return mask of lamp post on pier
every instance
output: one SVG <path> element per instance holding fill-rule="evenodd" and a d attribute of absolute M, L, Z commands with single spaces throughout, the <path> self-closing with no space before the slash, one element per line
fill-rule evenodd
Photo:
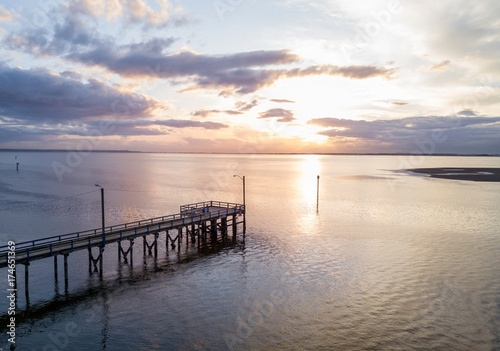
<path fill-rule="evenodd" d="M 102 245 L 104 249 L 106 243 L 105 234 L 105 221 L 104 202 L 104 188 L 97 184 L 95 184 L 95 186 L 100 188 L 101 192 L 101 204 L 102 222 Z"/>
<path fill-rule="evenodd" d="M 245 176 L 235 175 L 233 175 L 233 177 L 237 177 L 241 179 L 243 183 L 243 204 L 244 208 L 243 217 L 243 230 L 245 233 L 246 229 L 246 215 L 245 217 L 246 211 L 246 207 L 245 190 L 245 186 L 246 188 L 245 181 Z"/>

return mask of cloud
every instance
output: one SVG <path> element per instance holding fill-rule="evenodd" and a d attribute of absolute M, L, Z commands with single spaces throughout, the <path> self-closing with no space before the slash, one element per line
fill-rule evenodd
<path fill-rule="evenodd" d="M 15 17 L 15 15 L 10 11 L 6 9 L 1 5 L 0 6 L 0 23 L 3 22 L 7 22 L 13 20 Z"/>
<path fill-rule="evenodd" d="M 34 122 L 61 122 L 93 118 L 112 117 L 126 118 L 149 117 L 154 110 L 164 107 L 159 101 L 149 97 L 109 86 L 95 79 L 84 80 L 77 74 L 70 72 L 57 73 L 43 69 L 36 69 L 26 70 L 19 68 L 11 68 L 7 66 L 0 66 L 0 114 L 4 116 L 24 120 L 30 120 Z"/>
<path fill-rule="evenodd" d="M 404 106 L 410 104 L 407 102 L 400 102 L 394 101 L 396 102 L 391 102 L 392 105 L 400 106 Z"/>
<path fill-rule="evenodd" d="M 353 79 L 365 79 L 379 77 L 386 79 L 391 79 L 395 78 L 395 71 L 384 67 L 368 66 L 350 66 L 340 67 L 333 65 L 316 65 L 303 69 L 299 68 L 289 69 L 264 69 L 238 68 L 226 69 L 219 71 L 210 70 L 203 76 L 198 75 L 192 78 L 196 84 L 182 91 L 201 89 L 222 89 L 221 93 L 226 94 L 248 94 L 272 85 L 279 79 L 290 78 L 325 75 L 336 76 Z"/>
<path fill-rule="evenodd" d="M 495 149 L 495 145 L 499 145 L 498 136 L 500 132 L 500 117 L 436 117 L 411 117 L 393 120 L 376 120 L 372 121 L 331 118 L 319 118 L 310 120 L 308 124 L 329 128 L 317 134 L 328 136 L 333 143 L 343 144 L 347 143 L 360 145 L 364 145 L 367 149 L 350 152 L 388 152 L 412 152 L 421 148 L 427 153 L 440 152 L 465 153 L 487 153 Z"/>
<path fill-rule="evenodd" d="M 32 124 L 22 121 L 3 118 L 0 117 L 0 144 L 5 144 L 13 142 L 18 143 L 36 141 L 52 142 L 65 136 L 80 137 L 86 137 L 90 139 L 112 136 L 126 137 L 133 136 L 146 136 L 167 135 L 172 133 L 174 129 L 197 128 L 208 130 L 217 130 L 228 128 L 227 124 L 212 122 L 205 122 L 175 119 L 166 119 L 146 120 L 142 119 L 130 120 L 115 120 L 111 119 L 102 121 L 93 120 L 75 123 L 71 122 L 64 124 L 59 123 L 49 124 L 44 123 L 40 124 Z M 80 139 L 69 139 L 68 141 L 77 141 Z"/>
<path fill-rule="evenodd" d="M 109 21 L 116 20 L 121 17 L 125 25 L 138 24 L 143 25 L 144 29 L 157 28 L 163 28 L 172 21 L 176 24 L 183 23 L 185 20 L 186 13 L 181 6 L 174 7 L 170 1 L 166 0 L 157 0 L 156 3 L 158 10 L 154 10 L 144 0 L 111 0 L 107 1 L 93 0 L 73 0 L 63 6 L 67 8 L 68 12 L 71 13 L 89 16 L 97 21 L 102 17 Z"/>
<path fill-rule="evenodd" d="M 462 116 L 472 117 L 476 117 L 477 115 L 474 111 L 470 110 L 463 110 L 459 112 L 458 111 L 457 115 Z"/>
<path fill-rule="evenodd" d="M 259 113 L 260 117 L 257 118 L 263 119 L 272 118 L 278 118 L 276 122 L 290 122 L 294 120 L 295 120 L 295 116 L 293 112 L 290 110 L 279 108 L 275 108 Z"/>
<path fill-rule="evenodd" d="M 248 103 L 242 101 L 238 101 L 235 103 L 235 107 L 239 110 L 237 111 L 249 111 L 254 107 L 258 105 L 258 101 L 259 100 L 255 99 Z"/>
<path fill-rule="evenodd" d="M 429 68 L 429 71 L 438 71 L 443 72 L 448 71 L 451 67 L 451 62 L 450 60 L 446 60 Z"/>
<path fill-rule="evenodd" d="M 239 111 L 229 110 L 219 110 L 215 109 L 209 110 L 201 109 L 192 113 L 193 116 L 201 117 L 204 118 L 214 114 L 221 114 L 236 115 L 240 115 L 243 113 Z"/>
<path fill-rule="evenodd" d="M 179 79 L 188 86 L 180 92 L 200 89 L 211 90 L 218 90 L 221 95 L 240 94 L 248 94 L 272 85 L 280 79 L 325 75 L 342 77 L 352 79 L 366 79 L 380 77 L 387 79 L 395 78 L 395 69 L 366 65 L 357 65 L 340 67 L 333 65 L 315 65 L 304 68 L 268 68 L 271 66 L 297 64 L 302 60 L 299 56 L 288 50 L 265 50 L 219 55 L 205 55 L 186 50 L 170 53 L 166 51 L 176 39 L 172 38 L 153 38 L 147 41 L 118 45 L 113 38 L 100 36 L 95 33 L 84 19 L 76 13 L 67 13 L 62 22 L 55 21 L 53 28 L 40 30 L 27 29 L 9 35 L 2 41 L 5 46 L 13 50 L 22 50 L 36 56 L 59 56 L 71 61 L 90 66 L 98 66 L 126 78 Z"/>
<path fill-rule="evenodd" d="M 291 100 L 285 99 L 270 99 L 271 102 L 280 103 L 294 103 L 296 102 Z"/>

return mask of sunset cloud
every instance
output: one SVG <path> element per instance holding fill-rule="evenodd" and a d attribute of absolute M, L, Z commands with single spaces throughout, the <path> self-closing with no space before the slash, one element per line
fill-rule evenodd
<path fill-rule="evenodd" d="M 279 108 L 275 108 L 259 113 L 259 119 L 277 118 L 277 122 L 282 122 L 286 123 L 295 120 L 295 116 L 293 112 L 290 110 Z"/>
<path fill-rule="evenodd" d="M 58 55 L 68 60 L 89 66 L 99 66 L 119 75 L 128 78 L 166 79 L 170 80 L 183 78 L 188 87 L 179 91 L 184 92 L 200 89 L 217 90 L 223 95 L 252 93 L 269 86 L 281 79 L 326 75 L 358 80 L 380 77 L 386 79 L 392 79 L 396 77 L 395 69 L 369 65 L 338 66 L 330 64 L 311 65 L 305 68 L 269 68 L 269 66 L 300 64 L 301 58 L 289 50 L 264 50 L 244 52 L 222 55 L 206 55 L 187 50 L 172 52 L 165 51 L 175 42 L 175 38 L 153 38 L 146 41 L 117 45 L 110 37 L 99 35 L 90 31 L 84 19 L 74 14 L 68 14 L 60 25 L 57 21 L 50 30 L 42 31 L 31 29 L 24 29 L 17 33 L 12 33 L 2 40 L 5 46 L 13 50 L 22 50 L 36 56 Z"/>
<path fill-rule="evenodd" d="M 445 132 L 447 141 L 435 145 L 442 150 L 498 153 L 498 100 L 500 73 L 498 54 L 500 23 L 496 19 L 500 3 L 490 0 L 471 4 L 464 0 L 437 2 L 404 2 L 395 7 L 381 1 L 312 1 L 263 2 L 231 4 L 223 16 L 209 3 L 166 0 L 75 0 L 53 1 L 24 0 L 20 3 L 0 4 L 0 147 L 50 147 L 65 147 L 95 129 L 98 121 L 113 121 L 115 129 L 104 136 L 106 148 L 133 148 L 189 150 L 234 150 L 234 144 L 264 134 L 271 136 L 266 153 L 281 150 L 313 152 L 360 152 L 400 150 L 414 151 L 414 140 L 422 140 L 435 132 Z M 342 118 L 326 119 L 314 118 L 333 114 Z"/>
<path fill-rule="evenodd" d="M 351 143 L 356 140 L 365 145 L 372 145 L 373 150 L 379 150 L 399 152 L 412 152 L 421 147 L 425 153 L 444 152 L 452 152 L 452 150 L 461 150 L 459 152 L 484 152 L 493 144 L 500 145 L 500 140 L 498 136 L 500 132 L 500 117 L 439 117 L 410 117 L 392 120 L 376 120 L 370 121 L 333 118 L 319 118 L 310 120 L 308 124 L 319 126 L 327 129 L 317 133 L 329 137 L 332 142 L 341 144 L 347 142 Z M 362 152 L 371 152 L 367 149 Z"/>
<path fill-rule="evenodd" d="M 429 71 L 438 71 L 442 72 L 447 71 L 450 69 L 451 65 L 451 61 L 450 60 L 446 60 L 429 68 Z"/>
<path fill-rule="evenodd" d="M 294 103 L 296 102 L 291 100 L 285 99 L 271 99 L 268 101 L 279 103 Z"/>
<path fill-rule="evenodd" d="M 35 69 L 25 70 L 18 68 L 11 68 L 7 66 L 0 66 L 0 114 L 7 117 L 35 121 L 62 122 L 74 120 L 109 117 L 122 118 L 127 119 L 141 117 L 149 117 L 154 110 L 164 107 L 161 102 L 147 96 L 109 86 L 96 79 L 83 80 L 80 75 L 70 72 L 59 73 L 43 69 Z"/>
<path fill-rule="evenodd" d="M 214 114 L 221 114 L 236 115 L 240 115 L 244 112 L 239 111 L 229 110 L 219 110 L 215 109 L 211 110 L 200 109 L 192 113 L 193 116 L 201 117 L 204 118 Z"/>

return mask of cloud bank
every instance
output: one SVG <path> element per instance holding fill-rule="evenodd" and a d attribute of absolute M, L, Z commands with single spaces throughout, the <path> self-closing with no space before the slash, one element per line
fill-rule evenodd
<path fill-rule="evenodd" d="M 84 80 L 79 74 L 71 72 L 58 73 L 42 69 L 25 70 L 18 68 L 11 68 L 7 66 L 0 66 L 0 114 L 5 116 L 27 121 L 40 122 L 62 122 L 74 120 L 109 117 L 120 118 L 132 118 L 148 116 L 155 110 L 164 106 L 160 102 L 150 97 L 109 86 L 95 79 Z"/>
<path fill-rule="evenodd" d="M 442 117 L 437 116 L 433 117 L 412 117 L 390 120 L 377 120 L 371 121 L 334 118 L 318 118 L 310 120 L 308 124 L 322 127 L 326 129 L 317 134 L 328 136 L 332 144 L 345 145 L 351 145 L 353 148 L 351 152 L 413 152 L 421 148 L 424 153 L 444 152 L 477 153 L 490 153 L 493 145 L 497 145 L 497 150 L 500 150 L 500 117 L 458 117 L 448 116 Z"/>

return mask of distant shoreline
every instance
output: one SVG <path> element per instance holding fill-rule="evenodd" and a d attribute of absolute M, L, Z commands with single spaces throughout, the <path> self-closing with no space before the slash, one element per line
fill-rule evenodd
<path fill-rule="evenodd" d="M 455 168 L 447 167 L 445 168 L 426 168 L 408 169 L 405 171 L 410 171 L 415 173 L 426 174 L 431 177 L 436 178 L 456 180 L 478 181 L 485 182 L 500 182 L 500 168 Z"/>
<path fill-rule="evenodd" d="M 92 150 L 92 152 L 103 153 L 130 153 L 153 154 L 202 154 L 225 155 L 327 155 L 350 156 L 435 156 L 468 157 L 500 157 L 500 154 L 456 154 L 446 153 L 420 154 L 416 155 L 412 153 L 245 153 L 223 152 L 182 152 L 156 151 L 142 151 L 120 150 Z M 0 152 L 78 152 L 81 150 L 73 149 L 0 149 Z"/>

